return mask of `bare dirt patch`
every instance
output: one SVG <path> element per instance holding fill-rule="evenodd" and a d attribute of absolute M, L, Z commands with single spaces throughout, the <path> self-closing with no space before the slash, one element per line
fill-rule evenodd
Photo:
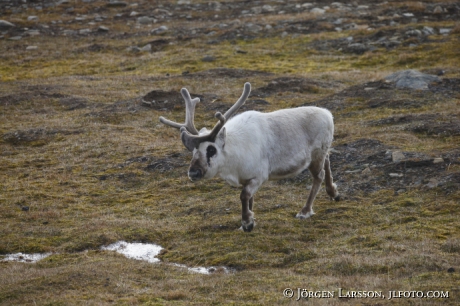
<path fill-rule="evenodd" d="M 342 84 L 335 82 L 329 82 L 318 80 L 306 78 L 292 77 L 281 77 L 273 80 L 267 85 L 253 90 L 250 96 L 265 97 L 270 96 L 282 92 L 309 93 L 318 93 L 321 88 L 333 88 L 342 86 Z"/>
<path fill-rule="evenodd" d="M 406 131 L 407 130 L 417 133 L 422 133 L 427 135 L 444 136 L 456 136 L 460 135 L 460 123 L 456 115 L 425 114 L 410 114 L 408 115 L 400 115 L 369 122 L 369 124 L 374 126 L 387 125 L 402 125 Z"/>
<path fill-rule="evenodd" d="M 33 128 L 35 129 L 24 130 L 20 130 L 3 134 L 2 138 L 4 142 L 14 145 L 21 145 L 40 146 L 45 145 L 54 139 L 58 135 L 70 135 L 79 134 L 83 132 L 79 130 L 53 129 L 41 128 Z"/>

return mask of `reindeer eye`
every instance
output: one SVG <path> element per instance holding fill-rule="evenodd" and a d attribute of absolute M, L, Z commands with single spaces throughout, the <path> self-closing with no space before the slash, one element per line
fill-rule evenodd
<path fill-rule="evenodd" d="M 213 146 L 208 146 L 206 150 L 206 155 L 208 159 L 215 155 L 217 151 L 215 147 Z"/>

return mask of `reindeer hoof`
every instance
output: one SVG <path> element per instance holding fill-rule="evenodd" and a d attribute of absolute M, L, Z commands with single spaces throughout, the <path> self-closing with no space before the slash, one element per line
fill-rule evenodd
<path fill-rule="evenodd" d="M 311 212 L 309 212 L 305 214 L 304 214 L 301 212 L 299 212 L 296 216 L 296 218 L 302 220 L 310 218 L 311 216 L 315 214 L 312 210 Z"/>
<path fill-rule="evenodd" d="M 255 225 L 255 223 L 253 219 L 248 222 L 242 221 L 242 225 L 241 229 L 242 228 L 244 232 L 251 232 L 253 229 Z"/>
<path fill-rule="evenodd" d="M 338 202 L 338 201 L 342 200 L 341 199 L 340 195 L 338 195 L 332 199 L 334 199 L 334 200 Z"/>

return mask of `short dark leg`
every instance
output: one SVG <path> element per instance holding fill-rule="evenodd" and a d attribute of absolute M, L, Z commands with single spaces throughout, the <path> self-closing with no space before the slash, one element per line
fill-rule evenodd
<path fill-rule="evenodd" d="M 306 219 L 310 217 L 315 214 L 312 207 L 317 194 L 321 187 L 321 184 L 325 176 L 325 172 L 323 168 L 324 160 L 321 160 L 316 162 L 312 162 L 309 167 L 309 169 L 313 177 L 313 184 L 309 196 L 305 205 L 302 209 L 295 217 L 301 219 Z"/>
<path fill-rule="evenodd" d="M 329 155 L 327 153 L 325 160 L 324 166 L 325 174 L 325 179 L 326 191 L 329 196 L 336 201 L 339 201 L 340 199 L 339 193 L 338 193 L 336 184 L 334 182 L 333 184 L 333 179 L 330 167 Z"/>
<path fill-rule="evenodd" d="M 242 229 L 246 232 L 251 232 L 255 225 L 254 218 L 254 213 L 252 212 L 253 202 L 253 197 L 254 193 L 259 189 L 260 184 L 257 180 L 253 179 L 246 185 L 245 185 L 241 193 L 240 197 L 242 205 Z"/>

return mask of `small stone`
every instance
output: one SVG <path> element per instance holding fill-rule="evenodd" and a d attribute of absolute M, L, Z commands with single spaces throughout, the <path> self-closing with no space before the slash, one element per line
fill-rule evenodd
<path fill-rule="evenodd" d="M 15 25 L 9 22 L 4 20 L 0 20 L 0 30 L 7 30 L 13 27 L 15 27 Z"/>
<path fill-rule="evenodd" d="M 357 9 L 360 10 L 365 10 L 369 9 L 369 6 L 365 5 L 361 5 L 357 6 Z"/>
<path fill-rule="evenodd" d="M 64 30 L 63 33 L 63 35 L 68 36 L 75 35 L 77 32 L 73 30 Z"/>
<path fill-rule="evenodd" d="M 27 46 L 26 48 L 26 52 L 27 51 L 37 50 L 38 48 L 38 46 Z"/>
<path fill-rule="evenodd" d="M 86 28 L 88 29 L 83 29 L 79 30 L 79 34 L 83 35 L 91 33 L 91 29 L 90 29 Z"/>
<path fill-rule="evenodd" d="M 135 46 L 131 46 L 127 48 L 126 51 L 136 53 L 140 52 L 141 50 L 139 47 Z"/>
<path fill-rule="evenodd" d="M 142 16 L 142 17 L 137 18 L 137 22 L 140 24 L 150 24 L 154 22 L 154 19 L 146 16 Z"/>
<path fill-rule="evenodd" d="M 393 152 L 392 153 L 392 160 L 393 162 L 397 162 L 401 161 L 405 159 L 405 155 L 400 151 L 395 151 Z"/>
<path fill-rule="evenodd" d="M 403 16 L 406 17 L 414 17 L 414 14 L 412 13 L 403 13 Z"/>
<path fill-rule="evenodd" d="M 162 34 L 166 32 L 167 30 L 168 32 L 168 27 L 166 26 L 161 26 L 157 28 L 156 28 L 151 31 L 152 34 Z"/>
<path fill-rule="evenodd" d="M 451 29 L 443 28 L 442 27 L 439 31 L 440 34 L 442 35 L 446 35 L 450 33 L 451 31 Z"/>
<path fill-rule="evenodd" d="M 207 55 L 203 57 L 202 60 L 204 62 L 212 62 L 216 60 L 216 58 L 215 57 L 210 55 Z"/>
<path fill-rule="evenodd" d="M 434 188 L 438 186 L 438 180 L 435 178 L 431 178 L 427 184 L 425 186 L 430 189 Z"/>
<path fill-rule="evenodd" d="M 12 36 L 14 37 L 10 37 L 9 40 L 17 41 L 22 39 L 22 36 Z"/>
<path fill-rule="evenodd" d="M 444 159 L 440 157 L 436 158 L 434 158 L 433 163 L 434 164 L 443 163 L 444 161 Z"/>
<path fill-rule="evenodd" d="M 422 31 L 424 35 L 434 35 L 435 33 L 434 28 L 426 26 L 425 25 Z"/>
<path fill-rule="evenodd" d="M 265 12 L 271 12 L 275 11 L 275 8 L 273 6 L 269 5 L 265 5 L 262 7 L 262 11 Z"/>
<path fill-rule="evenodd" d="M 26 35 L 32 36 L 36 36 L 40 35 L 40 31 L 38 30 L 29 30 L 24 33 Z"/>
<path fill-rule="evenodd" d="M 371 171 L 369 167 L 366 167 L 361 173 L 364 175 L 370 175 L 371 173 Z"/>
<path fill-rule="evenodd" d="M 58 2 L 57 5 L 69 4 L 70 2 L 70 0 L 62 0 Z"/>
<path fill-rule="evenodd" d="M 99 26 L 98 28 L 98 32 L 108 32 L 109 30 L 109 28 L 104 26 Z"/>
<path fill-rule="evenodd" d="M 150 44 L 145 45 L 144 47 L 140 48 L 141 51 L 150 52 L 152 49 L 152 45 Z"/>
<path fill-rule="evenodd" d="M 138 15 L 139 13 L 135 11 L 132 11 L 129 16 L 133 17 Z"/>
<path fill-rule="evenodd" d="M 318 14 L 320 15 L 325 13 L 325 10 L 320 8 L 314 8 L 311 10 L 309 11 L 314 14 Z"/>
<path fill-rule="evenodd" d="M 27 20 L 30 21 L 38 21 L 39 17 L 38 19 L 38 16 L 28 16 Z"/>
<path fill-rule="evenodd" d="M 389 173 L 389 176 L 395 178 L 403 177 L 403 174 L 399 173 Z"/>
<path fill-rule="evenodd" d="M 444 9 L 439 5 L 435 7 L 433 11 L 433 13 L 438 14 L 440 14 L 444 12 Z"/>

